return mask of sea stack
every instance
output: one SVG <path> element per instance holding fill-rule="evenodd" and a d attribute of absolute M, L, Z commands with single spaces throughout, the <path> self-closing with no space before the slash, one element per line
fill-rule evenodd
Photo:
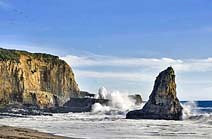
<path fill-rule="evenodd" d="M 153 90 L 150 96 L 148 101 L 143 108 L 144 109 L 132 111 L 127 114 L 126 118 L 129 119 L 155 119 L 174 120 L 180 120 L 182 116 L 182 109 L 183 109 L 176 95 L 176 88 L 175 77 L 175 73 L 172 67 L 168 67 L 166 70 L 162 71 L 156 79 L 155 82 Z"/>

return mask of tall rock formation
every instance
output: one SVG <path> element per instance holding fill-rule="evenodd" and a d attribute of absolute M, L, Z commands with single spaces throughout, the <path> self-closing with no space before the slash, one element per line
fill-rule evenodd
<path fill-rule="evenodd" d="M 128 119 L 156 119 L 175 120 L 180 120 L 182 115 L 182 107 L 176 95 L 176 90 L 175 75 L 174 71 L 172 67 L 170 67 L 163 71 L 162 71 L 156 79 L 154 87 L 152 92 L 147 103 L 145 105 L 142 110 L 138 110 L 129 112 L 126 117 Z"/>
<path fill-rule="evenodd" d="M 24 51 L 10 50 L 4 49 L 0 49 L 0 104 L 3 105 L 14 103 L 19 103 L 23 104 L 36 105 L 42 108 L 52 107 L 56 105 L 61 105 L 67 101 L 71 96 L 79 96 L 79 89 L 77 84 L 74 78 L 74 75 L 70 67 L 65 61 L 61 60 L 56 56 L 51 55 L 47 54 L 35 53 L 31 53 Z"/>

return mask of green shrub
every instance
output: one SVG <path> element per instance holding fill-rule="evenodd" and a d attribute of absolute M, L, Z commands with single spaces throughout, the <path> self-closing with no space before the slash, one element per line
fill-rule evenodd
<path fill-rule="evenodd" d="M 50 59 L 50 61 L 55 60 L 53 61 L 58 62 L 59 58 L 58 56 L 54 56 L 49 54 L 41 53 L 32 53 L 25 51 L 15 50 L 11 50 L 0 48 L 0 61 L 13 60 L 17 62 L 19 62 L 19 59 L 21 55 L 25 55 L 30 57 L 34 59 L 44 60 L 44 61 L 48 62 Z"/>

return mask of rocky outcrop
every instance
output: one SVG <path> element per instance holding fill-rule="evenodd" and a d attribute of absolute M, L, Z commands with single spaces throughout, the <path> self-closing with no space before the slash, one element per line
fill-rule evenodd
<path fill-rule="evenodd" d="M 65 103 L 62 107 L 57 107 L 46 109 L 45 112 L 56 113 L 65 113 L 72 112 L 76 113 L 87 112 L 91 112 L 92 110 L 92 106 L 96 103 L 98 103 L 105 106 L 108 106 L 110 102 L 110 100 L 104 99 L 87 98 L 70 98 L 70 100 Z"/>
<path fill-rule="evenodd" d="M 156 79 L 154 87 L 152 92 L 147 103 L 145 105 L 142 110 L 138 110 L 129 112 L 126 117 L 128 119 L 156 119 L 175 120 L 180 120 L 182 115 L 182 107 L 176 95 L 176 90 L 175 75 L 174 71 L 172 67 L 170 67 L 165 70 L 166 71 L 161 72 L 157 78 Z"/>
<path fill-rule="evenodd" d="M 45 109 L 44 112 L 53 113 L 65 113 L 72 112 L 76 113 L 83 112 L 91 112 L 94 104 L 98 103 L 104 106 L 111 106 L 112 102 L 113 104 L 112 100 L 107 99 L 95 98 L 95 94 L 92 94 L 88 92 L 82 91 L 80 91 L 80 96 L 76 98 L 70 98 L 70 100 L 65 103 L 62 107 L 56 107 Z M 136 104 L 134 105 L 140 105 L 142 103 L 142 99 L 140 95 L 136 94 L 138 95 L 131 95 L 127 96 Z"/>
<path fill-rule="evenodd" d="M 95 94 L 90 93 L 86 91 L 80 91 L 80 97 L 82 98 L 91 97 L 89 98 L 94 98 L 95 96 Z"/>
<path fill-rule="evenodd" d="M 133 95 L 129 95 L 128 97 L 132 99 L 133 100 L 135 100 L 135 104 L 138 105 L 140 105 L 143 101 L 141 95 L 137 94 Z"/>
<path fill-rule="evenodd" d="M 41 109 L 36 106 L 29 105 L 31 106 L 20 104 L 22 103 L 17 103 L 13 104 L 10 104 L 5 107 L 1 108 L 0 111 L 0 118 L 1 116 L 14 117 L 25 117 L 26 115 L 41 116 L 39 115 L 46 116 L 52 116 L 53 114 L 48 113 L 43 109 Z"/>
<path fill-rule="evenodd" d="M 51 55 L 47 54 L 35 53 L 31 53 L 23 51 L 0 49 L 0 104 L 3 105 L 14 103 L 19 103 L 29 105 L 35 105 L 41 108 L 45 108 L 57 106 L 62 105 L 71 97 L 75 97 L 79 95 L 79 89 L 77 84 L 74 78 L 74 75 L 70 67 L 65 61 L 61 60 L 56 56 Z"/>

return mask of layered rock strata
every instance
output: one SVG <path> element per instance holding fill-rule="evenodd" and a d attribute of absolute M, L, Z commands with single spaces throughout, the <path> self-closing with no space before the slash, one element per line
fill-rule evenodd
<path fill-rule="evenodd" d="M 59 59 L 59 57 L 47 54 L 37 53 L 31 53 L 24 51 L 10 50 L 4 49 L 0 49 L 0 104 L 3 105 L 14 103 L 19 103 L 29 105 L 36 105 L 41 108 L 45 108 L 63 105 L 70 97 L 74 97 L 79 95 L 79 89 L 74 77 L 74 74 L 70 66 L 64 61 Z"/>

